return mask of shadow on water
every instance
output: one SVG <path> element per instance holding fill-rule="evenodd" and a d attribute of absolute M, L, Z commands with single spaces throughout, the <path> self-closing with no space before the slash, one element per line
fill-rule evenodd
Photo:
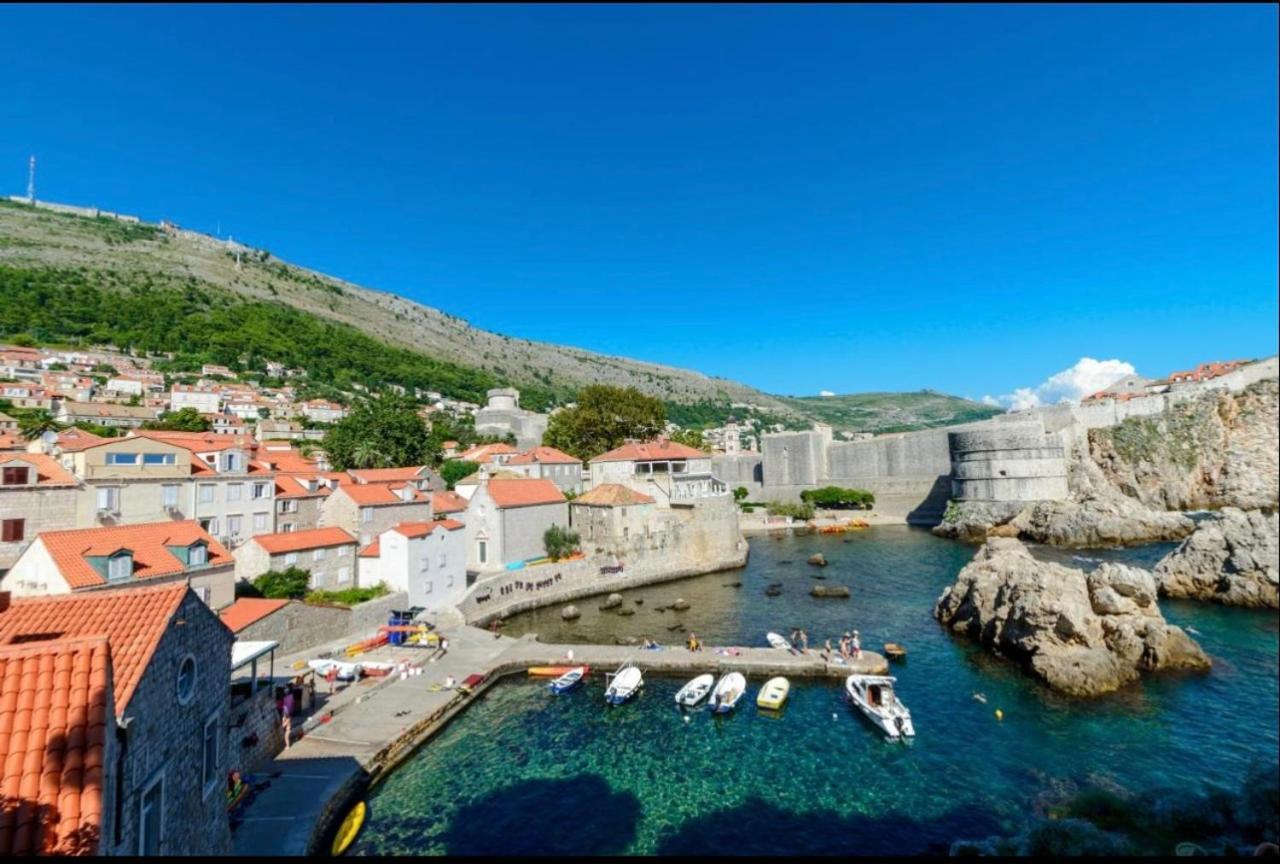
<path fill-rule="evenodd" d="M 613 791 L 603 777 L 593 774 L 564 779 L 542 779 L 525 781 L 497 789 L 460 808 L 451 816 L 449 828 L 439 837 L 448 854 L 465 856 L 580 855 L 614 855 L 623 853 L 634 842 L 642 808 L 635 795 Z"/>
<path fill-rule="evenodd" d="M 757 797 L 750 797 L 738 806 L 713 812 L 686 822 L 661 840 L 657 850 L 657 855 L 894 855 L 927 853 L 946 854 L 952 841 L 959 837 L 985 836 L 998 830 L 999 824 L 990 813 L 975 807 L 960 807 L 927 822 L 919 822 L 904 814 L 871 817 L 858 814 L 844 815 L 828 810 L 796 813 L 782 809 Z M 904 848 L 903 837 L 911 837 L 911 848 Z"/>

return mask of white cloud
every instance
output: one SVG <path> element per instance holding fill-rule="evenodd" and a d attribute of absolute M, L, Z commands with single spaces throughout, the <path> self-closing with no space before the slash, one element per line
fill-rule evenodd
<path fill-rule="evenodd" d="M 998 397 L 984 396 L 982 400 L 984 404 L 1004 407 L 1010 410 L 1021 410 L 1027 408 L 1064 402 L 1079 402 L 1083 397 L 1100 390 L 1127 375 L 1136 374 L 1132 364 L 1118 359 L 1102 360 L 1084 357 L 1071 367 L 1053 375 L 1036 387 L 1022 387 Z"/>
<path fill-rule="evenodd" d="M 818 393 L 820 397 L 832 397 L 836 395 L 833 391 L 827 390 L 822 390 Z"/>

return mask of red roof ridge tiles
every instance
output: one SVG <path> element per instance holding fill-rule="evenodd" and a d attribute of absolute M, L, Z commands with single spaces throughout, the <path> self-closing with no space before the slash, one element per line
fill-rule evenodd
<path fill-rule="evenodd" d="M 353 544 L 357 542 L 355 537 L 340 527 L 323 527 L 289 532 L 256 535 L 250 539 L 272 555 L 302 550 Z"/>

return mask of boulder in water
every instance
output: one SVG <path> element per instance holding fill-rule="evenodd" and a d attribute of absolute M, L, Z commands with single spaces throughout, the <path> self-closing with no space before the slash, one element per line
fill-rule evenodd
<path fill-rule="evenodd" d="M 807 563 L 814 566 L 823 567 L 828 566 L 828 562 L 823 553 L 819 552 L 813 554 L 807 559 Z"/>
<path fill-rule="evenodd" d="M 810 594 L 816 598 L 848 598 L 852 595 L 850 590 L 847 586 L 835 585 L 827 586 L 823 585 L 816 585 L 811 587 Z"/>
<path fill-rule="evenodd" d="M 615 608 L 619 606 L 623 603 L 623 597 L 617 593 L 611 593 L 601 605 L 600 608 L 606 610 Z"/>
<path fill-rule="evenodd" d="M 670 609 L 677 611 L 683 611 L 688 609 L 691 605 L 684 598 L 677 598 L 677 600 L 672 603 Z"/>
<path fill-rule="evenodd" d="M 577 619 L 581 616 L 581 612 L 577 606 L 571 604 L 562 608 L 560 615 L 562 619 L 568 621 Z"/>
<path fill-rule="evenodd" d="M 1230 605 L 1276 609 L 1280 604 L 1280 544 L 1277 513 L 1225 508 L 1214 517 L 1200 524 L 1193 534 L 1156 566 L 1155 575 L 1161 594 L 1171 597 L 1204 600 Z"/>

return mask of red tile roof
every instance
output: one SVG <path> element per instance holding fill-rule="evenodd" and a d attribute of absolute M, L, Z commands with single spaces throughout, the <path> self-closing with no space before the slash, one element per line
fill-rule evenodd
<path fill-rule="evenodd" d="M 424 476 L 425 466 L 410 466 L 406 467 L 369 469 L 353 469 L 346 472 L 358 482 L 363 484 L 418 480 Z"/>
<path fill-rule="evenodd" d="M 413 499 L 406 501 L 400 497 L 400 492 L 403 487 L 395 484 L 374 484 L 343 484 L 339 488 L 360 506 L 377 506 L 412 503 L 431 500 L 415 489 Z"/>
<path fill-rule="evenodd" d="M 581 504 L 595 506 L 622 506 L 654 503 L 654 499 L 624 485 L 607 483 L 598 485 L 589 491 L 575 498 L 572 502 L 575 505 Z"/>
<path fill-rule="evenodd" d="M 450 531 L 463 528 L 464 524 L 457 520 L 446 519 L 426 522 L 401 522 L 390 529 L 408 538 L 416 538 L 426 536 L 438 528 L 443 528 Z"/>
<path fill-rule="evenodd" d="M 490 497 L 498 508 L 508 508 L 559 503 L 567 500 L 559 488 L 548 479 L 521 478 L 522 479 L 490 479 L 487 484 Z"/>
<path fill-rule="evenodd" d="M 36 635 L 46 640 L 74 637 L 105 636 L 110 641 L 115 711 L 118 715 L 124 712 L 160 640 L 190 589 L 185 583 L 167 583 L 162 585 L 141 586 L 112 591 L 100 591 L 48 597 L 16 598 L 11 601 L 10 608 L 0 614 L 0 647 L 35 641 Z"/>
<path fill-rule="evenodd" d="M 43 487 L 75 486 L 77 481 L 73 475 L 62 467 L 53 459 L 47 455 L 27 452 L 20 453 L 0 453 L 0 466 L 11 465 L 16 462 L 26 463 L 36 469 L 36 485 Z M 0 486 L 0 489 L 23 487 L 6 487 Z"/>
<path fill-rule="evenodd" d="M 221 610 L 219 615 L 224 624 L 234 632 L 238 632 L 287 605 L 292 601 L 285 599 L 250 598 L 240 598 L 231 605 Z"/>
<path fill-rule="evenodd" d="M 96 587 L 107 583 L 106 579 L 86 558 L 108 556 L 123 549 L 129 550 L 133 556 L 133 578 L 139 580 L 183 573 L 188 568 L 166 547 L 173 546 L 189 546 L 200 540 L 207 544 L 209 567 L 233 563 L 232 555 L 193 520 L 42 532 L 38 538 L 47 550 L 61 574 L 72 589 Z"/>
<path fill-rule="evenodd" d="M 257 455 L 260 462 L 270 463 L 272 470 L 280 472 L 295 472 L 308 473 L 317 471 L 317 464 L 315 460 L 305 457 L 298 451 L 291 448 L 285 449 L 259 448 Z"/>
<path fill-rule="evenodd" d="M 464 461 L 471 461 L 480 464 L 486 464 L 492 460 L 495 455 L 516 454 L 519 450 L 508 444 L 499 442 L 490 444 L 476 445 L 461 453 L 457 458 Z"/>
<path fill-rule="evenodd" d="M 433 513 L 438 514 L 461 512 L 465 511 L 468 503 L 466 499 L 454 492 L 448 491 L 431 493 Z"/>
<path fill-rule="evenodd" d="M 97 854 L 105 788 L 104 765 L 112 712 L 110 647 L 106 636 L 50 641 L 0 648 L 0 787 L 5 807 L 0 819 L 0 856 Z"/>
<path fill-rule="evenodd" d="M 343 529 L 336 527 L 327 527 L 292 532 L 257 535 L 252 537 L 250 542 L 256 543 L 271 555 L 310 549 L 325 548 L 356 543 L 356 539 Z"/>
<path fill-rule="evenodd" d="M 554 464 L 581 464 L 581 460 L 555 448 L 547 446 L 538 446 L 514 456 L 505 464 L 514 465 L 520 465 L 537 463 Z"/>
<path fill-rule="evenodd" d="M 74 452 L 96 446 L 115 439 L 103 437 L 78 428 L 73 427 L 60 433 L 57 438 L 57 446 L 65 452 Z"/>
<path fill-rule="evenodd" d="M 375 538 L 372 542 L 358 551 L 358 557 L 379 557 L 380 553 L 380 540 Z"/>
<path fill-rule="evenodd" d="M 202 433 L 160 430 L 137 429 L 132 432 L 133 436 L 165 441 L 198 453 L 215 452 L 238 447 L 251 451 L 257 449 L 257 443 L 250 436 L 220 434 L 209 432 Z"/>
<path fill-rule="evenodd" d="M 630 442 L 590 460 L 591 462 L 628 461 L 644 462 L 653 461 L 664 461 L 672 459 L 708 458 L 708 454 L 689 446 L 663 439 L 645 443 Z"/>

